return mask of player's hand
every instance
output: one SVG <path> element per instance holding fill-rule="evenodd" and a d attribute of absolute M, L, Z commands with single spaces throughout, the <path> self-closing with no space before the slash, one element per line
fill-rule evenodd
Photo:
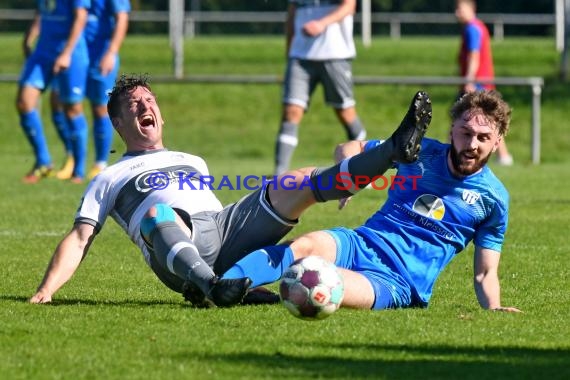
<path fill-rule="evenodd" d="M 108 52 L 106 52 L 101 59 L 99 67 L 102 75 L 107 76 L 113 69 L 115 65 L 116 59 L 116 58 L 115 54 Z"/>
<path fill-rule="evenodd" d="M 62 53 L 56 59 L 54 63 L 53 72 L 56 74 L 60 72 L 69 68 L 71 63 L 71 58 L 70 54 Z"/>
<path fill-rule="evenodd" d="M 348 204 L 352 198 L 353 197 L 347 197 L 339 200 L 339 202 L 338 209 L 341 210 L 348 205 Z"/>
<path fill-rule="evenodd" d="M 42 304 L 51 302 L 52 298 L 51 299 L 51 294 L 44 291 L 38 291 L 36 294 L 29 299 L 29 303 L 36 304 Z"/>
<path fill-rule="evenodd" d="M 517 308 L 513 307 L 500 307 L 492 309 L 492 311 L 499 312 L 519 313 L 522 312 L 522 311 Z"/>
<path fill-rule="evenodd" d="M 304 24 L 302 29 L 303 33 L 309 36 L 314 37 L 318 36 L 320 34 L 325 30 L 326 26 L 318 20 L 313 20 Z"/>

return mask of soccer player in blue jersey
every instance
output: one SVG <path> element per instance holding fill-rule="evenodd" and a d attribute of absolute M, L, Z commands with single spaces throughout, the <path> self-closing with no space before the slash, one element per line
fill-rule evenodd
<path fill-rule="evenodd" d="M 119 52 L 127 32 L 129 13 L 131 8 L 129 0 L 92 0 L 85 29 L 85 37 L 87 42 L 90 62 L 87 77 L 87 90 L 86 94 L 90 102 L 93 116 L 93 138 L 95 150 L 95 163 L 86 176 L 91 179 L 107 166 L 110 151 L 113 138 L 113 128 L 107 110 L 108 93 L 112 90 L 118 73 L 120 63 Z M 56 173 L 58 179 L 69 179 L 72 175 L 74 164 L 73 156 L 69 154 L 62 169 Z M 63 121 L 61 115 L 62 111 L 57 102 L 57 92 L 53 92 L 52 103 L 53 121 L 57 124 L 59 120 Z M 64 144 L 69 145 L 66 141 L 64 136 Z"/>
<path fill-rule="evenodd" d="M 518 312 L 517 308 L 501 306 L 498 267 L 508 219 L 509 196 L 507 190 L 486 164 L 490 156 L 508 131 L 511 110 L 496 91 L 481 91 L 465 94 L 451 109 L 452 123 L 449 144 L 423 138 L 418 161 L 395 164 L 399 178 L 417 178 L 415 182 L 395 186 L 388 191 L 388 198 L 384 205 L 357 229 L 339 228 L 309 233 L 298 238 L 289 244 L 266 247 L 245 257 L 224 274 L 223 279 L 249 277 L 256 286 L 276 281 L 295 259 L 311 255 L 321 256 L 340 267 L 344 278 L 345 288 L 344 306 L 371 309 L 387 309 L 428 305 L 436 279 L 447 264 L 473 240 L 475 248 L 474 273 L 475 292 L 480 305 L 486 309 Z M 364 142 L 348 142 L 337 149 L 336 155 L 342 166 L 352 173 L 351 162 L 355 154 L 367 151 L 381 145 L 380 140 Z"/>
<path fill-rule="evenodd" d="M 44 134 L 42 123 L 37 106 L 41 94 L 56 77 L 60 88 L 60 94 L 76 164 L 72 180 L 76 182 L 84 178 L 84 169 L 80 167 L 87 148 L 87 123 L 83 113 L 82 102 L 85 92 L 87 68 L 89 61 L 86 42 L 83 33 L 87 18 L 87 10 L 90 5 L 90 0 L 57 0 L 55 1 L 38 1 L 37 10 L 31 30 L 27 35 L 25 46 L 29 46 L 30 38 L 39 34 L 35 48 L 27 58 L 20 77 L 16 104 L 20 117 L 20 123 L 34 151 L 35 159 L 32 169 L 22 180 L 26 183 L 34 183 L 52 174 L 52 160 Z"/>

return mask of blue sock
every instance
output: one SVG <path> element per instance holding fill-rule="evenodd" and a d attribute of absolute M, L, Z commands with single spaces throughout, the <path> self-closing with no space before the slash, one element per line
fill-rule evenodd
<path fill-rule="evenodd" d="M 95 151 L 95 162 L 107 162 L 108 160 L 113 138 L 113 127 L 110 119 L 107 115 L 103 117 L 96 117 L 94 120 L 93 132 Z"/>
<path fill-rule="evenodd" d="M 278 245 L 276 246 L 269 246 L 255 251 L 249 254 L 232 266 L 222 277 L 224 279 L 234 279 L 248 277 L 252 280 L 252 287 L 256 287 L 262 285 L 274 282 L 280 279 L 282 275 L 294 261 L 294 255 L 289 245 Z"/>
<path fill-rule="evenodd" d="M 20 114 L 20 123 L 34 151 L 36 159 L 36 166 L 48 165 L 51 164 L 51 159 L 46 139 L 43 131 L 42 122 L 38 111 L 35 109 L 28 113 Z"/>
<path fill-rule="evenodd" d="M 57 132 L 60 139 L 64 145 L 65 149 L 68 153 L 72 152 L 72 147 L 70 137 L 69 128 L 67 124 L 67 120 L 63 111 L 57 110 L 59 111 L 52 111 L 52 121 L 55 127 Z"/>
<path fill-rule="evenodd" d="M 70 130 L 70 140 L 72 144 L 72 148 L 75 163 L 75 167 L 73 172 L 73 176 L 83 178 L 85 177 L 85 170 L 87 154 L 88 126 L 87 121 L 83 113 L 73 118 L 68 119 Z"/>

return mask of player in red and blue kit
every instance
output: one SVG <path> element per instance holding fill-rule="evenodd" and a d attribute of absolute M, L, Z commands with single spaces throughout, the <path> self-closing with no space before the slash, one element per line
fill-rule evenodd
<path fill-rule="evenodd" d="M 118 73 L 120 64 L 119 51 L 127 33 L 129 13 L 131 9 L 130 0 L 92 0 L 85 30 L 85 37 L 87 42 L 90 62 L 87 75 L 87 87 L 86 94 L 90 102 L 93 115 L 93 135 L 95 151 L 95 162 L 88 174 L 88 178 L 91 179 L 107 166 L 110 151 L 113 138 L 113 128 L 107 112 L 108 95 L 112 89 Z M 59 179 L 67 179 L 71 177 L 74 164 L 73 156 L 69 155 L 63 167 L 56 175 Z M 55 99 L 52 103 L 53 121 L 58 126 L 58 121 L 63 119 L 56 115 L 63 112 L 57 103 L 57 90 L 53 97 Z M 64 145 L 69 145 L 63 137 Z"/>
<path fill-rule="evenodd" d="M 478 83 L 476 79 L 486 79 L 490 80 L 494 79 L 494 70 L 492 57 L 490 36 L 487 28 L 483 22 L 477 18 L 473 18 L 465 24 L 462 34 L 462 42 L 459 57 L 460 75 L 474 82 L 465 84 L 464 92 L 486 89 L 488 90 L 496 88 L 493 83 Z"/>
<path fill-rule="evenodd" d="M 495 88 L 494 83 L 482 83 L 483 80 L 494 80 L 494 72 L 490 34 L 485 24 L 476 17 L 476 4 L 474 0 L 457 0 L 455 14 L 458 20 L 463 26 L 460 49 L 458 59 L 460 75 L 467 80 L 463 85 L 460 91 L 460 95 L 467 92 L 485 89 L 490 90 Z M 510 154 L 504 140 L 502 140 L 497 149 L 497 163 L 508 166 L 513 164 L 513 158 Z"/>
<path fill-rule="evenodd" d="M 288 244 L 267 247 L 249 254 L 223 275 L 224 279 L 249 277 L 256 286 L 276 281 L 295 259 L 312 255 L 322 256 L 342 269 L 345 287 L 343 306 L 378 309 L 428 306 L 436 279 L 448 263 L 472 241 L 475 247 L 474 285 L 477 298 L 482 308 L 517 312 L 516 308 L 501 306 L 499 282 L 497 271 L 508 220 L 509 193 L 485 163 L 496 149 L 510 122 L 510 109 L 497 92 L 480 91 L 466 94 L 452 108 L 451 143 L 442 143 L 432 139 L 423 138 L 419 158 L 414 162 L 396 164 L 398 178 L 416 178 L 416 180 L 391 187 L 385 204 L 361 226 L 355 229 L 341 227 L 328 230 L 308 233 Z M 354 155 L 381 146 L 381 141 L 353 142 L 340 145 L 336 153 L 346 178 L 352 171 L 351 160 Z"/>
<path fill-rule="evenodd" d="M 87 18 L 87 10 L 90 5 L 90 0 L 58 0 L 54 1 L 38 1 L 36 14 L 33 25 L 39 26 L 39 34 L 36 46 L 32 54 L 28 56 L 20 76 L 17 100 L 17 108 L 20 115 L 20 123 L 34 151 L 35 161 L 33 168 L 22 180 L 27 183 L 35 183 L 44 177 L 50 176 L 52 171 L 52 161 L 44 134 L 42 123 L 37 107 L 41 93 L 57 78 L 74 157 L 77 165 L 74 171 L 72 180 L 79 181 L 84 177 L 84 169 L 80 166 L 86 154 L 87 136 L 87 123 L 83 112 L 82 103 L 85 93 L 86 74 L 89 61 L 86 42 L 83 35 L 83 31 Z"/>

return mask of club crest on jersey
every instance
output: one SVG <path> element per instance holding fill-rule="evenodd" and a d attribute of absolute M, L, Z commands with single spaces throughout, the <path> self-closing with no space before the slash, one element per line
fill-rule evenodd
<path fill-rule="evenodd" d="M 413 205 L 413 210 L 417 213 L 423 216 L 438 220 L 442 220 L 445 214 L 445 206 L 442 199 L 434 195 L 430 194 L 423 194 L 416 199 Z"/>
<path fill-rule="evenodd" d="M 479 199 L 480 198 L 480 194 L 474 191 L 470 190 L 464 189 L 462 195 L 462 197 L 463 201 L 470 205 L 472 205 L 476 203 Z"/>

